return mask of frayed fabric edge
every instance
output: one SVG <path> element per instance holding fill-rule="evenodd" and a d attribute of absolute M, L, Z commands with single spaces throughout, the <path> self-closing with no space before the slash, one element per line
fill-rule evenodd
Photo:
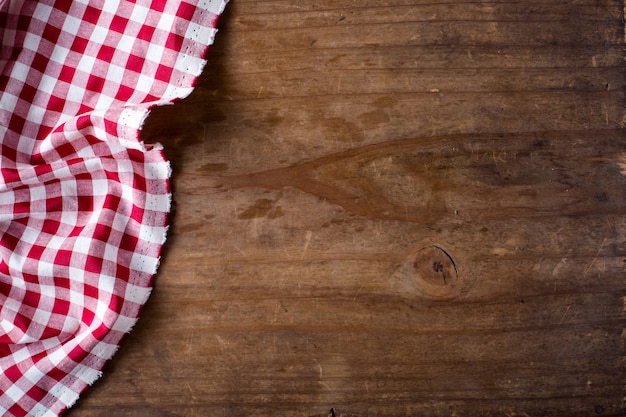
<path fill-rule="evenodd" d="M 133 320 L 125 322 L 124 328 L 117 329 L 124 334 L 116 340 L 98 342 L 92 351 L 96 351 L 98 346 L 102 344 L 106 345 L 106 354 L 102 356 L 93 355 L 94 360 L 79 364 L 74 368 L 79 370 L 69 374 L 59 383 L 70 377 L 75 381 L 70 384 L 64 384 L 67 389 L 58 395 L 52 395 L 51 402 L 41 401 L 29 414 L 35 417 L 56 417 L 74 406 L 84 391 L 103 376 L 102 370 L 105 364 L 115 356 L 122 341 L 132 330 L 138 321 L 140 314 Z M 197 79 L 206 65 L 206 54 L 209 47 L 213 44 L 217 30 L 214 26 L 204 51 L 201 65 L 191 81 L 191 87 L 178 90 L 179 96 L 155 103 L 142 109 L 138 125 L 135 129 L 136 141 L 124 141 L 131 148 L 139 149 L 145 152 L 158 152 L 161 158 L 160 162 L 167 172 L 165 180 L 168 193 L 163 195 L 167 201 L 167 208 L 164 212 L 164 229 L 161 239 L 157 262 L 145 292 L 142 296 L 141 309 L 143 309 L 151 294 L 153 281 L 160 264 L 162 249 L 167 240 L 167 235 L 169 227 L 168 220 L 173 197 L 170 185 L 172 170 L 170 162 L 165 158 L 162 145 L 158 143 L 152 144 L 145 144 L 141 139 L 141 131 L 151 111 L 154 107 L 173 104 L 175 101 L 186 98 L 193 90 Z M 200 3 L 218 15 L 213 23 L 215 26 L 218 18 L 225 10 L 228 0 L 221 0 L 217 2 L 211 0 L 205 0 Z M 214 9 L 216 2 L 218 7 Z"/>

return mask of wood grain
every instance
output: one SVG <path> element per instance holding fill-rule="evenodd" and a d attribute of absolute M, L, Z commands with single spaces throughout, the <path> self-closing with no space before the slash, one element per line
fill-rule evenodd
<path fill-rule="evenodd" d="M 621 416 L 624 409 L 624 309 L 626 253 L 626 149 L 624 143 L 624 42 L 623 3 L 615 0 L 507 1 L 331 0 L 323 3 L 304 0 L 235 0 L 230 3 L 194 94 L 173 106 L 153 111 L 142 138 L 163 143 L 173 168 L 174 214 L 154 292 L 138 324 L 99 380 L 67 414 L 73 417 L 120 416 L 328 416 L 332 407 L 336 416 Z"/>

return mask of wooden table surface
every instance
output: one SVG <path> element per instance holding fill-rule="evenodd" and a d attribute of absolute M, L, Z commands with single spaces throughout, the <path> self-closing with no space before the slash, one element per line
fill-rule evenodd
<path fill-rule="evenodd" d="M 193 94 L 182 102 L 152 112 L 142 138 L 163 143 L 173 168 L 173 211 L 169 236 L 151 298 L 137 325 L 100 379 L 66 415 L 73 417 L 312 416 L 339 416 L 621 416 L 624 403 L 624 310 L 626 251 L 626 176 L 623 1 L 611 0 L 503 0 L 482 2 L 455 0 L 232 0 L 220 21 L 216 42 L 208 54 L 209 62 Z"/>

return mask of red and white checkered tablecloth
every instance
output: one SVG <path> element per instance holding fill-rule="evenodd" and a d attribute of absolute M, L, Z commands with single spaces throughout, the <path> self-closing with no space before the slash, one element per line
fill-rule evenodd
<path fill-rule="evenodd" d="M 160 147 L 143 145 L 138 133 L 150 108 L 189 95 L 205 63 L 204 55 L 215 34 L 215 23 L 227 0 L 0 0 L 0 416 L 57 416 L 73 404 L 84 389 L 98 378 L 105 362 L 111 358 L 125 333 L 130 331 L 150 293 L 151 283 L 165 238 L 170 200 L 169 167 Z"/>

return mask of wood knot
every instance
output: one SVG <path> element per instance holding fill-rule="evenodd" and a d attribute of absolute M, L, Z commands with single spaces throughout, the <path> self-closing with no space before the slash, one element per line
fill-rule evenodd
<path fill-rule="evenodd" d="M 393 281 L 395 290 L 405 295 L 416 293 L 424 297 L 439 300 L 448 300 L 458 296 L 462 285 L 462 278 L 458 271 L 455 262 L 449 252 L 439 245 L 427 245 L 411 253 L 395 272 Z"/>
<path fill-rule="evenodd" d="M 437 246 L 430 246 L 422 249 L 416 254 L 413 266 L 420 278 L 429 284 L 437 286 L 452 286 L 457 281 L 458 277 L 456 267 L 452 258 L 445 250 Z"/>

